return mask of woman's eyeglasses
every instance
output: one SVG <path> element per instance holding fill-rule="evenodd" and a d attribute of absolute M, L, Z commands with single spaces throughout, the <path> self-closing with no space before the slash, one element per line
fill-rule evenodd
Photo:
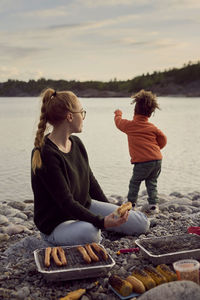
<path fill-rule="evenodd" d="M 84 120 L 86 116 L 86 111 L 84 110 L 82 110 L 78 112 L 72 112 L 73 114 L 76 113 L 80 113 L 83 119 Z"/>

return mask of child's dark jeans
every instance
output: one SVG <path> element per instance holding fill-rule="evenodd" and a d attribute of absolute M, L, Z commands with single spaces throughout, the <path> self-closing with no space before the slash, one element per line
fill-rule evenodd
<path fill-rule="evenodd" d="M 138 163 L 135 163 L 133 169 L 133 174 L 130 180 L 129 187 L 128 197 L 128 201 L 132 202 L 132 205 L 136 203 L 141 182 L 144 181 L 146 186 L 148 197 L 147 201 L 148 200 L 149 204 L 155 204 L 158 202 L 157 191 L 157 179 L 160 175 L 161 169 L 162 160 L 156 160 L 152 161 Z"/>

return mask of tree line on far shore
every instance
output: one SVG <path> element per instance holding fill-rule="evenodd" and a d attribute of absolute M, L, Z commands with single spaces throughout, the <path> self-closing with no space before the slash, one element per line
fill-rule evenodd
<path fill-rule="evenodd" d="M 143 74 L 132 79 L 128 80 L 119 80 L 115 79 L 107 82 L 95 81 L 84 81 L 84 82 L 73 80 L 68 81 L 66 80 L 54 80 L 42 78 L 35 80 L 31 79 L 27 82 L 23 81 L 10 79 L 6 82 L 0 83 L 0 97 L 13 97 L 17 96 L 19 97 L 38 96 L 46 87 L 52 87 L 57 90 L 70 90 L 74 92 L 79 96 L 87 96 L 85 97 L 94 96 L 96 97 L 101 96 L 107 96 L 106 91 L 112 92 L 111 96 L 117 96 L 121 97 L 130 95 L 142 89 L 150 90 L 160 95 L 179 95 L 177 94 L 188 96 L 200 96 L 200 60 L 196 63 L 190 63 L 186 64 L 181 68 L 174 68 L 160 72 L 155 71 L 151 74 Z"/>

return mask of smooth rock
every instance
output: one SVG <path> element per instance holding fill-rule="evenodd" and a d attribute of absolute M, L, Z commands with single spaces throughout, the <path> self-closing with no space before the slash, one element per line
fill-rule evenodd
<path fill-rule="evenodd" d="M 178 192 L 173 192 L 168 195 L 170 196 L 174 196 L 180 198 L 181 198 L 185 196 Z"/>
<path fill-rule="evenodd" d="M 30 291 L 28 287 L 23 287 L 17 290 L 17 291 L 12 293 L 11 296 L 13 296 L 17 298 L 18 299 L 22 299 L 20 300 L 28 299 L 26 298 L 30 295 Z"/>
<path fill-rule="evenodd" d="M 8 235 L 12 235 L 20 233 L 25 231 L 25 227 L 23 225 L 13 224 L 8 225 L 10 226 L 4 227 L 4 232 L 8 234 Z"/>
<path fill-rule="evenodd" d="M 34 202 L 33 199 L 28 199 L 24 200 L 24 203 L 33 203 Z"/>
<path fill-rule="evenodd" d="M 200 206 L 200 200 L 194 200 L 193 202 L 192 200 L 192 205 L 199 208 Z"/>
<path fill-rule="evenodd" d="M 9 235 L 5 233 L 0 233 L 0 242 L 7 241 L 9 240 Z"/>
<path fill-rule="evenodd" d="M 191 281 L 173 281 L 175 282 L 171 282 L 163 284 L 162 284 L 146 292 L 141 296 L 137 299 L 140 300 L 159 300 L 163 299 L 178 300 L 199 300 L 200 298 L 200 286 L 197 284 Z"/>
<path fill-rule="evenodd" d="M 172 201 L 173 204 L 183 205 L 187 205 L 185 206 L 190 205 L 192 204 L 192 201 L 189 199 L 185 197 L 183 198 L 174 198 Z"/>
<path fill-rule="evenodd" d="M 23 220 L 27 220 L 28 218 L 26 214 L 19 211 L 15 216 L 15 217 L 20 218 Z"/>
<path fill-rule="evenodd" d="M 24 202 L 16 201 L 10 201 L 9 200 L 8 205 L 16 209 L 20 210 L 20 211 L 25 209 L 26 205 Z"/>
<path fill-rule="evenodd" d="M 0 215 L 0 226 L 6 224 L 10 223 L 9 222 L 8 218 L 6 216 L 2 215 Z"/>

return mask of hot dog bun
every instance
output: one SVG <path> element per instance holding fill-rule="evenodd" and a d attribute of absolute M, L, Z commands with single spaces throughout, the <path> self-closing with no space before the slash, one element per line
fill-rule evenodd
<path fill-rule="evenodd" d="M 123 204 L 118 208 L 117 209 L 114 213 L 117 217 L 121 217 L 127 212 L 125 211 L 130 211 L 132 208 L 132 204 L 131 202 L 127 202 Z"/>

